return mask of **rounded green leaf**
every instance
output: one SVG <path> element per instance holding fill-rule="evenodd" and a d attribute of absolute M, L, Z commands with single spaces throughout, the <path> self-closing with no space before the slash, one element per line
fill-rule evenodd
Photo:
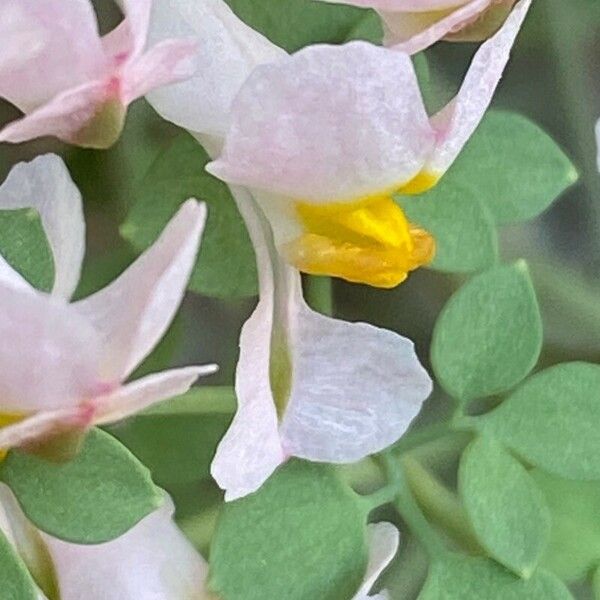
<path fill-rule="evenodd" d="M 550 573 L 538 571 L 528 580 L 520 579 L 489 559 L 481 558 L 472 558 L 460 555 L 450 554 L 444 558 L 433 563 L 424 587 L 417 600 L 572 600 L 571 594 L 560 580 Z"/>
<path fill-rule="evenodd" d="M 557 477 L 535 468 L 530 474 L 543 493 L 550 510 L 552 521 L 550 541 L 541 561 L 542 565 L 562 579 L 569 582 L 583 579 L 600 561 L 600 490 L 600 482 L 576 481 Z"/>
<path fill-rule="evenodd" d="M 242 219 L 226 185 L 205 172 L 204 167 L 210 157 L 190 135 L 182 134 L 154 162 L 139 187 L 137 197 L 121 230 L 121 234 L 141 252 L 154 242 L 170 219 L 186 199 L 193 197 L 206 203 L 208 208 L 208 218 L 196 267 L 189 282 L 189 289 L 202 294 L 220 297 L 237 297 L 253 295 L 257 290 L 257 277 L 254 251 Z"/>
<path fill-rule="evenodd" d="M 411 222 L 424 228 L 434 236 L 436 243 L 436 255 L 430 267 L 441 271 L 454 272 L 470 272 L 484 269 L 494 264 L 498 256 L 498 242 L 495 224 L 488 212 L 475 196 L 465 192 L 462 186 L 443 179 L 440 183 L 428 193 L 413 197 L 400 197 L 399 202 Z"/>
<path fill-rule="evenodd" d="M 463 501 L 477 537 L 490 556 L 524 578 L 531 576 L 548 542 L 550 530 L 550 515 L 542 493 L 523 466 L 494 441 L 483 437 L 474 441 L 463 454 L 459 472 L 459 487 Z"/>
<path fill-rule="evenodd" d="M 0 587 L 2 600 L 38 600 L 39 596 L 34 582 L 21 558 L 17 555 L 16 551 L 0 529 Z"/>
<path fill-rule="evenodd" d="M 351 598 L 361 582 L 367 563 L 366 524 L 366 511 L 358 496 L 339 479 L 332 467 L 293 460 L 272 476 L 257 493 L 224 506 L 217 527 L 210 554 L 210 588 L 219 596 L 228 600 L 257 600 L 274 599 L 299 600 L 338 600 Z"/>
<path fill-rule="evenodd" d="M 19 451 L 12 451 L 3 463 L 0 472 L 0 477 L 12 490 L 28 518 L 40 529 L 58 538 L 75 543 L 90 544 L 109 541 L 123 534 L 162 503 L 162 495 L 152 482 L 149 472 L 126 448 L 109 435 L 99 430 L 93 430 L 87 436 L 80 453 L 71 461 L 59 465 Z"/>
<path fill-rule="evenodd" d="M 479 427 L 503 442 L 534 465 L 561 476 L 573 479 L 600 479 L 600 366 L 586 363 L 568 363 L 552 367 L 530 378 L 495 410 L 480 419 Z"/>
<path fill-rule="evenodd" d="M 557 144 L 543 130 L 526 118 L 515 113 L 500 111 L 490 111 L 486 116 L 446 177 L 462 184 L 470 190 L 471 194 L 485 204 L 498 224 L 503 224 L 522 221 L 535 217 L 546 209 L 566 188 L 575 183 L 578 177 L 576 169 Z"/>
<path fill-rule="evenodd" d="M 449 394 L 462 401 L 489 396 L 508 390 L 521 381 L 535 365 L 540 352 L 542 340 L 542 325 L 536 298 L 525 263 L 521 261 L 513 265 L 496 267 L 476 276 L 464 285 L 449 301 L 443 310 L 435 326 L 432 345 L 432 363 L 440 383 Z"/>

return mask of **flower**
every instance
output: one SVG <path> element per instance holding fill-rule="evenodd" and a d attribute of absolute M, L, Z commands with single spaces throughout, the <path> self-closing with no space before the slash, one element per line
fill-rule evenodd
<path fill-rule="evenodd" d="M 423 50 L 442 39 L 449 41 L 483 41 L 497 32 L 515 4 L 516 0 L 320 0 L 325 2 L 350 4 L 356 6 L 375 9 L 380 15 L 383 21 L 385 34 L 384 44 L 410 54 L 414 54 Z"/>
<path fill-rule="evenodd" d="M 0 17 L 0 36 L 3 41 L 0 51 L 0 95 L 18 107 L 26 115 L 0 131 L 0 141 L 18 143 L 50 134 L 75 145 L 97 148 L 108 148 L 117 140 L 123 127 L 127 105 L 150 90 L 192 75 L 190 59 L 196 47 L 190 40 L 168 39 L 144 52 L 152 0 L 122 0 L 125 17 L 122 23 L 107 35 L 100 37 L 91 0 L 4 0 Z"/>
<path fill-rule="evenodd" d="M 400 539 L 399 533 L 395 526 L 389 523 L 383 522 L 374 524 L 368 526 L 369 550 L 369 560 L 364 582 L 352 600 L 388 600 L 388 594 L 384 591 L 373 596 L 368 593 L 378 578 L 393 558 L 397 551 Z"/>
<path fill-rule="evenodd" d="M 214 372 L 215 366 L 174 369 L 154 374 L 130 383 L 123 383 L 135 368 L 149 353 L 164 334 L 180 303 L 196 256 L 205 220 L 205 207 L 192 200 L 186 202 L 155 243 L 110 285 L 85 299 L 68 303 L 78 281 L 84 252 L 84 224 L 80 195 L 61 160 L 56 155 L 47 155 L 14 167 L 0 190 L 0 209 L 32 207 L 38 211 L 53 254 L 56 275 L 52 294 L 36 290 L 0 257 L 0 336 L 9 342 L 0 347 L 0 448 L 22 447 L 34 448 L 47 439 L 65 433 L 83 433 L 93 425 L 117 421 L 153 403 L 185 392 L 199 376 Z"/>
<path fill-rule="evenodd" d="M 240 338 L 240 355 L 236 373 L 238 409 L 231 426 L 219 446 L 211 470 L 229 501 L 257 490 L 273 471 L 291 455 L 318 462 L 351 463 L 391 445 L 404 433 L 432 390 L 431 380 L 419 362 L 411 341 L 397 334 L 362 323 L 350 323 L 316 314 L 303 300 L 299 271 L 284 261 L 274 245 L 272 228 L 251 190 L 232 185 L 232 192 L 250 233 L 257 257 L 260 295 L 256 309 L 244 326 Z M 202 67 L 192 80 L 151 93 L 149 100 L 160 113 L 193 132 L 214 156 L 220 152 L 231 118 L 231 107 L 240 86 L 260 64 L 285 59 L 285 53 L 242 23 L 221 0 L 211 0 L 201 3 L 179 0 L 156 6 L 150 30 L 159 37 L 183 31 L 198 37 Z M 234 73 L 231 79 L 222 73 Z"/>
<path fill-rule="evenodd" d="M 531 0 L 521 0 L 498 33 L 478 49 L 457 96 L 435 116 L 428 117 L 409 55 L 359 41 L 339 46 L 316 45 L 253 70 L 235 97 L 223 150 L 218 159 L 207 166 L 208 171 L 226 182 L 251 188 L 273 228 L 277 248 L 289 263 L 309 274 L 328 275 L 387 288 L 396 286 L 407 277 L 408 272 L 431 260 L 435 243 L 428 233 L 409 223 L 392 196 L 396 193 L 419 194 L 434 186 L 453 163 L 488 108 Z"/>
<path fill-rule="evenodd" d="M 101 545 L 81 545 L 65 542 L 40 531 L 27 519 L 9 488 L 0 483 L 0 535 L 4 534 L 20 555 L 39 587 L 38 600 L 60 596 L 61 600 L 132 600 L 154 600 L 158 598 L 173 600 L 208 600 L 210 596 L 205 588 L 208 567 L 205 561 L 194 549 L 174 523 L 172 518 L 174 507 L 168 496 L 161 507 L 143 519 L 121 537 Z"/>

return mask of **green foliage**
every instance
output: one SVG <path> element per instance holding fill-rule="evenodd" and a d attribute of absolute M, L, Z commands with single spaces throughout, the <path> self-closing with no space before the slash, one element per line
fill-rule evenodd
<path fill-rule="evenodd" d="M 107 434 L 99 430 L 93 430 L 88 435 L 80 452 L 74 460 L 61 464 L 56 464 L 19 451 L 11 452 L 1 466 L 0 477 L 12 490 L 28 518 L 40 529 L 58 538 L 77 543 L 89 544 L 105 542 L 123 534 L 162 503 L 162 495 L 152 482 L 148 470 L 123 446 Z"/>
<path fill-rule="evenodd" d="M 540 570 L 527 580 L 519 579 L 489 559 L 474 558 L 453 554 L 449 554 L 442 559 L 436 560 L 432 565 L 425 585 L 417 600 L 549 600 L 570 600 L 572 596 L 564 585 L 554 575 Z"/>
<path fill-rule="evenodd" d="M 39 596 L 36 590 L 35 584 L 25 565 L 17 554 L 12 546 L 0 529 L 0 582 L 1 596 L 3 600 L 38 600 Z"/>
<path fill-rule="evenodd" d="M 536 299 L 525 263 L 519 262 L 513 265 L 496 267 L 477 276 L 468 282 L 452 297 L 443 310 L 435 326 L 431 353 L 433 366 L 439 381 L 446 391 L 461 401 L 467 401 L 500 393 L 510 389 L 525 377 L 536 363 L 542 344 L 542 326 Z"/>
<path fill-rule="evenodd" d="M 542 494 L 523 466 L 494 441 L 486 438 L 479 438 L 473 442 L 465 452 L 461 461 L 459 483 L 462 497 L 474 529 L 482 545 L 492 557 L 522 577 L 529 578 L 533 572 L 548 541 L 550 528 L 550 515 Z"/>
<path fill-rule="evenodd" d="M 331 467 L 292 460 L 269 479 L 258 492 L 240 500 L 226 504 L 221 514 L 211 548 L 211 564 L 210 587 L 218 595 L 229 600 L 261 600 L 270 599 L 303 600 L 311 598 L 322 600 L 346 600 L 353 595 L 361 581 L 367 563 L 366 530 L 366 510 L 359 497 L 341 481 Z"/>
<path fill-rule="evenodd" d="M 43 291 L 51 291 L 54 280 L 54 264 L 51 250 L 38 213 L 35 209 L 4 210 L 0 211 L 0 253 L 13 268 L 35 287 Z"/>
<path fill-rule="evenodd" d="M 530 378 L 496 409 L 480 419 L 479 428 L 500 440 L 532 464 L 555 474 L 573 479 L 600 479 L 600 437 L 598 433 L 600 426 L 600 366 L 586 363 L 569 363 L 552 367 Z"/>
<path fill-rule="evenodd" d="M 200 145 L 190 135 L 182 134 L 155 161 L 138 189 L 137 198 L 120 233 L 140 251 L 145 249 L 155 240 L 182 203 L 192 196 L 206 203 L 208 207 L 208 217 L 197 265 L 189 284 L 191 290 L 211 296 L 226 297 L 248 296 L 256 293 L 256 268 L 253 248 L 240 215 L 226 185 L 204 171 L 204 166 L 210 159 Z"/>

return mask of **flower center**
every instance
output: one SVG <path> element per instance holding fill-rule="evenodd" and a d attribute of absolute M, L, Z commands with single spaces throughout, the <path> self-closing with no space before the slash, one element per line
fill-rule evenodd
<path fill-rule="evenodd" d="M 394 201 L 390 192 L 364 198 L 352 203 L 317 204 L 300 202 L 295 205 L 297 214 L 305 229 L 305 233 L 283 246 L 282 250 L 287 260 L 301 271 L 311 274 L 335 276 L 353 282 L 369 284 L 376 287 L 391 288 L 405 280 L 409 272 L 431 261 L 435 251 L 435 241 L 428 232 L 409 223 L 400 207 Z M 431 187 L 438 178 L 424 174 L 419 176 L 397 191 L 405 194 L 420 193 Z"/>

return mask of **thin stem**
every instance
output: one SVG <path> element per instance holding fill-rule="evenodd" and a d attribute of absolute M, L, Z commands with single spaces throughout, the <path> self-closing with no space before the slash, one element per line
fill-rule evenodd
<path fill-rule="evenodd" d="M 316 276 L 307 276 L 306 281 L 305 292 L 307 301 L 313 309 L 323 314 L 330 316 L 334 314 L 333 290 L 332 281 L 330 277 Z"/>
<path fill-rule="evenodd" d="M 370 494 L 363 496 L 363 499 L 369 511 L 384 505 L 393 503 L 399 493 L 397 486 L 393 483 L 391 483 Z"/>
<path fill-rule="evenodd" d="M 447 552 L 440 538 L 425 517 L 413 496 L 404 474 L 402 467 L 392 454 L 386 452 L 381 456 L 390 484 L 396 488 L 397 492 L 395 500 L 395 505 L 399 513 L 413 533 L 421 542 L 431 558 L 438 558 Z"/>

